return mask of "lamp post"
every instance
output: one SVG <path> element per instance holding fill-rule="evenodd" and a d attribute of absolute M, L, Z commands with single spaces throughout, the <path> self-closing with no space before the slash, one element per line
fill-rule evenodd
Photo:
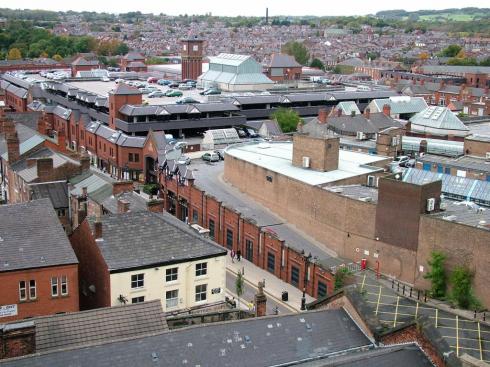
<path fill-rule="evenodd" d="M 303 288 L 303 292 L 301 300 L 301 309 L 302 311 L 306 310 L 306 291 L 308 280 L 308 269 L 310 260 L 312 257 L 311 252 L 307 255 L 305 255 L 305 253 L 304 248 L 301 253 L 304 259 L 305 263 L 304 281 Z"/>
<path fill-rule="evenodd" d="M 301 310 L 304 311 L 306 310 L 306 290 L 307 289 L 303 288 L 303 292 L 301 300 Z"/>

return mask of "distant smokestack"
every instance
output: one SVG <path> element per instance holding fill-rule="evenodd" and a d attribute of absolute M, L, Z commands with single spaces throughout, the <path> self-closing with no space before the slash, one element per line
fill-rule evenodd
<path fill-rule="evenodd" d="M 268 15 L 268 8 L 266 8 L 266 20 L 265 18 L 266 24 L 270 23 L 268 21 L 269 16 Z"/>

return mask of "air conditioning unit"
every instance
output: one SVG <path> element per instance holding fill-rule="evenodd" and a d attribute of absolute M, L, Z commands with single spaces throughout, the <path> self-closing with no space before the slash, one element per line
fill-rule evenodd
<path fill-rule="evenodd" d="M 371 175 L 370 174 L 367 178 L 367 186 L 370 187 L 374 187 L 376 180 L 375 182 L 376 177 Z"/>
<path fill-rule="evenodd" d="M 302 157 L 302 167 L 305 168 L 309 168 L 310 166 L 310 157 Z"/>
<path fill-rule="evenodd" d="M 427 200 L 427 204 L 426 208 L 428 212 L 431 212 L 435 210 L 435 198 L 430 198 Z"/>
<path fill-rule="evenodd" d="M 362 132 L 357 132 L 356 137 L 357 140 L 364 140 L 365 138 L 365 134 Z"/>

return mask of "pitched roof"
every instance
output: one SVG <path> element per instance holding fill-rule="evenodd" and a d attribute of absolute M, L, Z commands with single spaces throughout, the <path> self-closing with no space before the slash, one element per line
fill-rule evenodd
<path fill-rule="evenodd" d="M 66 181 L 58 181 L 52 182 L 30 184 L 32 195 L 31 199 L 34 200 L 44 198 L 49 198 L 52 204 L 55 209 L 68 208 L 68 186 Z"/>
<path fill-rule="evenodd" d="M 41 199 L 25 203 L 0 206 L 0 272 L 54 266 L 79 263 L 77 259 L 49 199 Z"/>
<path fill-rule="evenodd" d="M 285 365 L 296 361 L 318 359 L 336 353 L 360 350 L 372 344 L 343 309 L 338 309 L 262 318 L 255 318 L 231 322 L 217 323 L 187 328 L 121 341 L 74 349 L 68 349 L 50 353 L 45 353 L 4 361 L 6 367 L 22 366 L 37 367 L 44 366 L 57 367 L 66 366 L 75 361 L 81 361 L 88 366 L 113 366 L 116 358 L 128 365 L 144 367 L 158 365 L 178 366 L 182 364 L 192 366 L 229 366 L 237 364 L 244 367 L 255 366 Z"/>
<path fill-rule="evenodd" d="M 429 107 L 420 112 L 411 118 L 410 117 L 411 125 L 411 130 L 416 131 L 423 131 L 444 134 L 442 135 L 451 134 L 461 135 L 463 136 L 468 135 L 470 129 L 453 113 L 449 109 L 445 107 L 429 106 Z"/>
<path fill-rule="evenodd" d="M 30 319 L 34 322 L 36 329 L 36 352 L 45 352 L 63 348 L 71 348 L 94 343 L 111 342 L 122 339 L 134 337 L 150 333 L 165 332 L 168 328 L 160 300 L 155 300 L 142 303 L 117 306 L 79 312 L 53 315 Z"/>
<path fill-rule="evenodd" d="M 97 60 L 88 60 L 81 56 L 77 58 L 71 63 L 71 65 L 80 66 L 95 66 L 99 65 L 99 61 Z"/>
<path fill-rule="evenodd" d="M 428 106 L 424 98 L 420 97 L 397 96 L 384 99 L 374 99 L 370 105 L 376 107 L 370 111 L 373 112 L 382 112 L 384 105 L 389 105 L 391 109 L 391 114 L 396 114 L 417 113 L 423 110 L 428 107 Z"/>
<path fill-rule="evenodd" d="M 143 60 L 145 59 L 143 55 L 141 53 L 132 51 L 133 52 L 128 52 L 123 58 L 127 60 L 133 61 L 136 60 Z"/>
<path fill-rule="evenodd" d="M 142 197 L 133 191 L 131 192 L 126 192 L 116 196 L 112 195 L 105 199 L 102 203 L 103 206 L 106 211 L 112 214 L 117 214 L 118 206 L 118 200 L 126 200 L 129 204 L 129 210 L 132 212 L 144 211 L 148 210 L 146 205 L 147 201 Z"/>
<path fill-rule="evenodd" d="M 195 259 L 219 256 L 223 256 L 226 252 L 223 248 L 210 241 L 198 235 L 185 224 L 167 213 L 159 214 L 145 211 L 143 212 L 129 212 L 122 214 L 103 216 L 102 221 L 102 233 L 103 241 L 96 241 L 98 245 L 110 271 L 117 271 L 149 266 L 176 263 Z"/>
<path fill-rule="evenodd" d="M 301 67 L 301 65 L 296 61 L 294 57 L 286 54 L 274 53 L 271 58 L 271 60 L 268 66 L 272 68 L 292 68 Z"/>
<path fill-rule="evenodd" d="M 140 90 L 139 89 L 128 85 L 124 83 L 118 83 L 117 87 L 116 87 L 112 93 L 116 95 L 135 95 L 142 94 Z"/>

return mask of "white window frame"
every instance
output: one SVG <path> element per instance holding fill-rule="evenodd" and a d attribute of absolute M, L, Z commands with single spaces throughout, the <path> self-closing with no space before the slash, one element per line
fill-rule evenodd
<path fill-rule="evenodd" d="M 131 277 L 131 289 L 139 289 L 144 288 L 144 273 L 139 273 L 137 274 L 132 274 Z M 138 285 L 141 280 L 142 284 L 141 286 L 138 286 Z M 136 284 L 136 286 L 133 286 L 133 282 L 137 283 Z M 140 281 L 139 276 L 142 276 L 142 278 Z M 133 277 L 136 277 L 136 280 L 133 280 Z"/>
<path fill-rule="evenodd" d="M 177 307 L 178 305 L 179 294 L 178 289 L 176 289 L 172 290 L 166 291 L 165 297 L 166 303 L 166 309 Z"/>
<path fill-rule="evenodd" d="M 133 297 L 131 300 L 131 304 L 135 304 L 144 303 L 145 301 L 145 297 L 143 296 L 139 296 L 137 297 Z M 141 301 L 139 300 L 142 299 Z M 136 303 L 135 301 L 136 299 Z"/>
<path fill-rule="evenodd" d="M 51 289 L 51 296 L 54 297 L 58 297 L 59 295 L 58 278 L 56 277 L 51 277 L 50 283 Z"/>
<path fill-rule="evenodd" d="M 66 276 L 62 276 L 61 279 L 61 287 L 60 285 L 61 291 L 61 295 L 64 296 L 68 295 L 69 290 L 68 289 L 68 277 Z"/>
<path fill-rule="evenodd" d="M 195 276 L 198 277 L 207 275 L 207 262 L 203 262 L 201 263 L 197 263 L 195 266 Z"/>
<path fill-rule="evenodd" d="M 37 293 L 36 280 L 29 280 L 29 299 L 33 300 L 37 299 Z M 33 296 L 31 295 L 34 294 Z"/>
<path fill-rule="evenodd" d="M 172 267 L 174 268 L 170 268 L 166 269 L 166 276 L 165 278 L 166 282 L 173 282 L 178 280 L 178 267 Z M 175 279 L 172 278 L 176 277 L 175 278 Z M 175 269 L 175 273 L 174 271 Z"/>
<path fill-rule="evenodd" d="M 24 301 L 27 300 L 27 282 L 24 280 L 20 280 L 19 283 L 19 299 L 20 301 Z M 23 287 L 22 285 L 23 282 Z"/>
<path fill-rule="evenodd" d="M 203 302 L 207 301 L 207 284 L 199 284 L 201 285 L 196 285 L 195 290 L 195 301 L 196 303 L 201 302 Z M 200 288 L 204 287 L 204 291 Z M 199 287 L 199 291 L 198 289 Z M 203 297 L 204 295 L 204 299 Z"/>

